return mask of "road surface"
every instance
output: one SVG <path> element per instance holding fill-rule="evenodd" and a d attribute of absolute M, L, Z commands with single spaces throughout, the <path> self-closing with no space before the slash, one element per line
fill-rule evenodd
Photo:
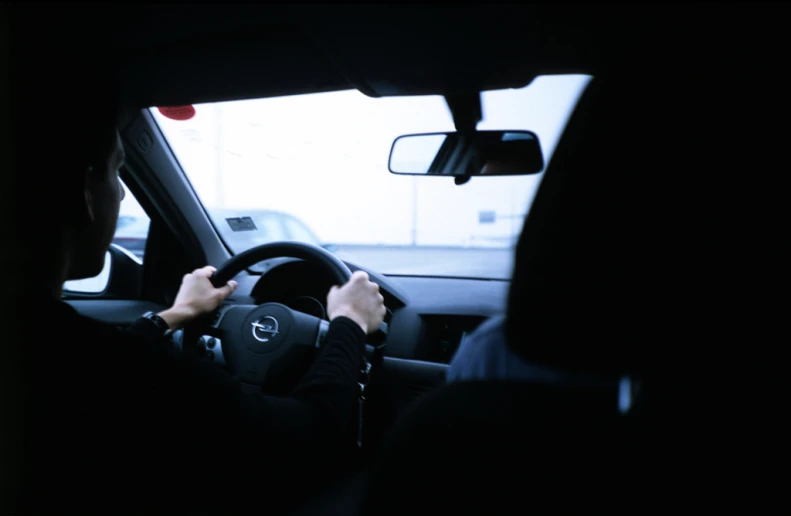
<path fill-rule="evenodd" d="M 510 279 L 513 265 L 513 250 L 492 248 L 477 249 L 472 248 L 371 246 L 354 246 L 340 245 L 335 253 L 339 258 L 357 265 L 387 274 L 402 275 L 470 277 L 500 279 Z"/>

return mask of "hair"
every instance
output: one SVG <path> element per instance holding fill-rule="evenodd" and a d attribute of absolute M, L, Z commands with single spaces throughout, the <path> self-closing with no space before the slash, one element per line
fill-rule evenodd
<path fill-rule="evenodd" d="M 102 73 L 102 69 L 89 63 L 78 63 L 70 59 L 66 64 L 47 68 L 47 74 L 26 73 L 19 83 L 27 83 L 22 91 L 15 89 L 15 101 L 12 115 L 20 148 L 28 152 L 15 161 L 14 173 L 34 180 L 38 188 L 51 189 L 52 193 L 59 194 L 63 188 L 70 192 L 70 186 L 81 186 L 88 169 L 100 170 L 109 157 L 114 146 L 119 119 L 117 91 L 112 77 Z M 51 98 L 41 97 L 35 93 L 42 90 L 35 83 L 51 84 L 54 90 Z M 64 81 L 52 80 L 59 76 L 69 78 Z"/>
<path fill-rule="evenodd" d="M 16 26 L 18 32 L 12 34 L 11 92 L 12 100 L 11 113 L 14 141 L 11 173 L 5 177 L 11 212 L 16 220 L 12 224 L 17 243 L 25 254 L 41 254 L 48 239 L 42 237 L 42 227 L 50 234 L 60 234 L 78 224 L 84 201 L 84 185 L 89 173 L 101 174 L 107 172 L 106 164 L 115 144 L 120 112 L 120 98 L 115 64 L 117 59 L 101 41 L 86 42 L 77 40 L 74 35 L 40 26 L 34 31 L 23 23 Z"/>

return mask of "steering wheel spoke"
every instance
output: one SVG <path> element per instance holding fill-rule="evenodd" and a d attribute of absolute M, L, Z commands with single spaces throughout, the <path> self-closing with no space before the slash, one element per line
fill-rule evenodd
<path fill-rule="evenodd" d="M 329 322 L 323 319 L 296 311 L 291 311 L 294 317 L 295 327 L 295 334 L 293 340 L 293 344 L 311 347 L 320 348 L 323 343 L 329 328 Z"/>

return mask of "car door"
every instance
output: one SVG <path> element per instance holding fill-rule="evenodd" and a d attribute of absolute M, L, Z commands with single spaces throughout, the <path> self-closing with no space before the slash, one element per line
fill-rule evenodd
<path fill-rule="evenodd" d="M 289 240 L 312 244 L 317 246 L 321 244 L 318 239 L 308 227 L 301 221 L 289 215 L 282 215 L 282 221 L 284 226 L 284 230 L 288 236 Z"/>
<path fill-rule="evenodd" d="M 264 235 L 262 243 L 276 242 L 288 240 L 288 234 L 286 229 L 282 223 L 281 218 L 277 213 L 271 212 L 266 212 L 257 218 L 259 226 L 262 230 Z"/>

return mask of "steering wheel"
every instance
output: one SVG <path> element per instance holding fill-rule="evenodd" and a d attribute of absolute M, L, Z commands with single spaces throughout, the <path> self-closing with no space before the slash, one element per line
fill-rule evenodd
<path fill-rule="evenodd" d="M 259 305 L 237 304 L 226 300 L 206 326 L 198 331 L 203 334 L 198 340 L 198 346 L 206 351 L 215 362 L 224 363 L 244 384 L 263 385 L 273 364 L 285 356 L 292 346 L 322 347 L 330 323 L 325 320 L 293 310 L 281 303 L 267 303 Z M 224 285 L 237 274 L 263 260 L 281 257 L 299 258 L 322 268 L 337 285 L 343 285 L 350 279 L 351 271 L 340 259 L 322 248 L 308 244 L 293 242 L 276 242 L 258 246 L 235 256 L 222 265 L 210 279 L 215 287 Z M 384 322 L 378 332 L 386 335 L 387 326 Z"/>

